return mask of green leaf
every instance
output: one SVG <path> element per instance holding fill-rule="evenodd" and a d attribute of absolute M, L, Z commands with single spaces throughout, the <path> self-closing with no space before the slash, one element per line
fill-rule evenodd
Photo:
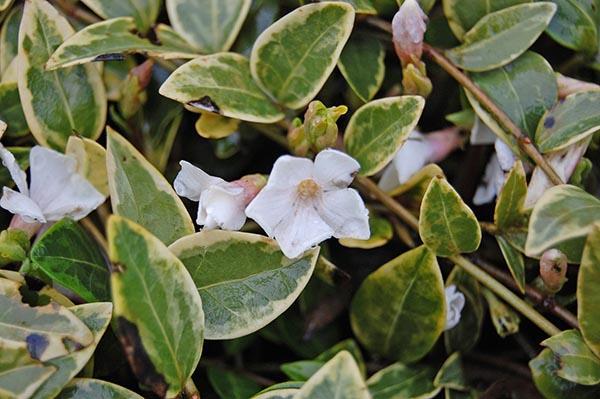
<path fill-rule="evenodd" d="M 260 391 L 261 387 L 255 382 L 249 378 L 234 372 L 224 370 L 218 367 L 207 367 L 207 373 L 210 383 L 221 399 L 246 399 L 251 397 L 255 394 Z"/>
<path fill-rule="evenodd" d="M 160 94 L 172 99 L 206 111 L 217 113 L 224 116 L 253 122 L 266 123 L 274 123 L 284 118 L 284 114 L 272 103 L 253 81 L 250 72 L 248 60 L 243 56 L 232 53 L 221 53 L 209 56 L 200 57 L 181 66 L 167 79 L 160 89 Z"/>
<path fill-rule="evenodd" d="M 350 314 L 351 326 L 356 337 L 370 352 L 405 362 L 412 362 L 424 356 L 433 346 L 442 332 L 445 324 L 445 305 L 443 281 L 435 255 L 424 246 L 422 246 L 405 253 L 383 265 L 364 280 L 353 299 Z"/>
<path fill-rule="evenodd" d="M 548 399 L 592 399 L 597 398 L 600 393 L 600 386 L 588 386 L 576 384 L 558 376 L 557 373 L 560 368 L 559 360 L 550 349 L 544 349 L 538 356 L 529 362 L 529 366 L 532 372 L 533 381 L 541 394 Z"/>
<path fill-rule="evenodd" d="M 227 137 L 237 132 L 240 124 L 240 121 L 236 119 L 232 119 L 208 112 L 202 111 L 199 115 L 198 119 L 195 124 L 196 132 L 202 137 L 210 139 L 219 139 Z"/>
<path fill-rule="evenodd" d="M 71 36 L 56 49 L 46 64 L 46 70 L 52 70 L 87 63 L 93 61 L 101 61 L 108 56 L 112 57 L 116 55 L 135 53 L 141 53 L 166 59 L 179 58 L 194 58 L 199 54 L 177 47 L 172 47 L 164 44 L 158 45 L 135 34 L 135 20 L 130 17 L 119 17 L 90 25 Z"/>
<path fill-rule="evenodd" d="M 229 50 L 238 34 L 247 15 L 251 4 L 251 0 L 166 0 L 166 7 L 170 21 L 174 29 L 189 42 L 193 44 L 204 54 L 210 54 Z"/>
<path fill-rule="evenodd" d="M 421 204 L 419 223 L 419 233 L 422 240 L 436 255 L 446 257 L 462 253 L 474 252 L 479 246 L 481 239 L 481 231 L 477 219 L 471 210 L 462 200 L 459 195 L 446 180 L 437 177 L 432 179 Z"/>
<path fill-rule="evenodd" d="M 354 358 L 360 370 L 362 375 L 365 376 L 367 372 L 366 367 L 362 353 L 359 347 L 354 339 L 346 339 L 336 344 L 330 348 L 318 355 L 314 360 L 319 361 L 326 362 L 331 359 L 341 351 L 344 350 L 348 351 Z"/>
<path fill-rule="evenodd" d="M 503 256 L 512 276 L 521 292 L 525 294 L 525 267 L 524 258 L 520 251 L 514 247 L 508 240 L 501 235 L 496 235 L 495 237 L 501 250 Z"/>
<path fill-rule="evenodd" d="M 77 160 L 77 171 L 82 175 L 100 192 L 107 197 L 109 193 L 108 186 L 108 180 L 106 168 L 106 150 L 95 141 L 77 136 L 70 136 L 67 142 L 65 153 Z"/>
<path fill-rule="evenodd" d="M 287 309 L 298 297 L 310 279 L 318 256 L 318 249 L 309 251 L 303 256 L 292 260 L 285 257 L 274 240 L 254 234 L 216 230 L 207 230 L 182 238 L 170 246 L 171 251 L 181 260 L 190 273 L 202 298 L 206 322 L 205 338 L 210 339 L 228 339 L 240 337 L 251 333 L 267 325 Z"/>
<path fill-rule="evenodd" d="M 32 358 L 27 349 L 27 344 L 24 342 L 16 341 L 0 338 L 0 373 L 19 367 L 35 364 L 40 364 L 40 362 Z M 4 279 L 1 280 L 4 284 Z"/>
<path fill-rule="evenodd" d="M 45 361 L 67 354 L 75 350 L 74 346 L 86 347 L 93 342 L 93 335 L 89 328 L 70 311 L 62 306 L 52 303 L 44 306 L 32 307 L 22 302 L 20 296 L 12 297 L 0 295 L 0 307 L 3 311 L 0 315 L 0 338 L 19 341 L 24 341 L 28 343 L 28 351 L 33 358 Z M 69 341 L 75 344 L 66 346 Z"/>
<path fill-rule="evenodd" d="M 324 365 L 326 361 L 306 360 L 302 360 L 289 363 L 285 363 L 280 366 L 282 372 L 288 377 L 292 380 L 297 381 L 306 381 Z"/>
<path fill-rule="evenodd" d="M 408 366 L 400 363 L 394 363 L 371 376 L 367 381 L 368 388 L 370 392 L 372 399 L 383 399 L 416 398 L 425 399 L 434 397 L 440 392 L 440 388 L 434 387 L 433 382 L 436 373 L 433 368 L 416 364 Z"/>
<path fill-rule="evenodd" d="M 48 2 L 41 0 L 31 0 L 26 3 L 19 35 L 19 53 L 18 84 L 21 103 L 30 130 L 39 143 L 63 151 L 68 138 L 73 133 L 96 140 L 101 133 L 105 123 L 107 102 L 105 88 L 98 68 L 93 65 L 79 66 L 58 71 L 45 71 L 45 65 L 51 55 L 65 39 L 75 33 L 65 18 L 58 13 Z"/>
<path fill-rule="evenodd" d="M 299 391 L 299 389 L 291 388 L 283 388 L 281 389 L 267 390 L 256 395 L 251 398 L 253 399 L 293 399 L 295 394 Z"/>
<path fill-rule="evenodd" d="M 577 303 L 578 309 L 577 314 L 581 332 L 585 341 L 592 351 L 598 356 L 600 356 L 600 321 L 597 316 L 600 308 L 600 293 L 597 288 L 600 281 L 600 228 L 597 224 L 590 228 L 590 229 L 584 249 L 581 263 L 577 279 Z M 591 209 L 588 213 L 592 213 Z"/>
<path fill-rule="evenodd" d="M 515 123 L 530 137 L 533 138 L 540 119 L 556 102 L 558 98 L 558 89 L 556 77 L 550 64 L 540 55 L 532 52 L 526 52 L 511 63 L 499 68 L 486 72 L 470 74 L 473 80 L 509 117 Z"/>
<path fill-rule="evenodd" d="M 9 370 L 0 372 L 0 397 L 10 399 L 28 399 L 38 386 L 44 382 L 54 372 L 54 368 L 50 366 L 45 366 L 41 364 L 33 364 L 16 368 Z"/>
<path fill-rule="evenodd" d="M 546 31 L 553 39 L 562 45 L 571 49 L 593 55 L 598 49 L 598 35 L 597 26 L 594 18 L 598 11 L 598 3 L 593 0 L 552 0 L 557 6 L 557 11 Z"/>
<path fill-rule="evenodd" d="M 502 231 L 508 230 L 515 227 L 521 227 L 526 223 L 527 219 L 524 208 L 525 200 L 527 192 L 527 183 L 523 164 L 518 160 L 511 170 L 498 196 L 494 213 L 494 222 L 497 228 Z"/>
<path fill-rule="evenodd" d="M 72 380 L 56 398 L 59 399 L 141 399 L 143 397 L 125 388 L 109 382 L 90 378 L 77 378 Z"/>
<path fill-rule="evenodd" d="M 126 16 L 134 18 L 137 26 L 142 32 L 146 32 L 155 23 L 160 11 L 162 0 L 82 0 L 83 3 L 104 19 L 109 19 Z"/>
<path fill-rule="evenodd" d="M 456 352 L 447 358 L 435 377 L 433 384 L 437 387 L 449 388 L 457 390 L 464 390 L 468 389 L 465 375 L 462 364 L 462 360 L 459 352 Z"/>
<path fill-rule="evenodd" d="M 508 7 L 524 3 L 528 3 L 533 0 L 503 0 L 481 1 L 467 2 L 459 0 L 442 0 L 444 13 L 448 21 L 449 26 L 456 37 L 461 40 L 466 32 L 470 30 L 481 18 L 488 14 Z"/>
<path fill-rule="evenodd" d="M 579 263 L 586 237 L 591 230 L 594 223 L 600 220 L 600 201 L 592 195 L 577 187 L 569 185 L 560 185 L 551 188 L 545 192 L 535 205 L 530 218 L 527 239 L 525 246 L 525 255 L 532 257 L 539 257 L 547 249 L 555 248 L 559 245 L 567 245 L 561 251 L 567 256 L 570 263 Z"/>
<path fill-rule="evenodd" d="M 291 109 L 303 108 L 316 96 L 335 67 L 342 50 L 352 31 L 355 13 L 353 7 L 343 2 L 323 2 L 325 3 L 309 4 L 296 9 L 267 28 L 257 39 L 251 54 L 251 67 L 252 75 L 262 89 L 279 103 Z"/>
<path fill-rule="evenodd" d="M 29 128 L 23 112 L 19 95 L 18 87 L 16 82 L 10 83 L 0 83 L 0 119 L 8 124 L 8 127 L 5 133 L 6 137 L 21 137 L 27 135 L 29 132 Z"/>
<path fill-rule="evenodd" d="M 556 10 L 556 5 L 550 2 L 537 2 L 517 5 L 488 14 L 479 20 L 463 37 L 464 43 L 460 46 L 445 52 L 449 59 L 463 69 L 471 71 L 484 71 L 500 67 L 514 60 L 531 46 L 548 25 Z"/>
<path fill-rule="evenodd" d="M 346 351 L 342 351 L 329 361 L 310 378 L 294 396 L 294 399 L 323 399 L 340 398 L 369 399 L 370 397 L 367 387 L 360 373 L 360 371 L 354 359 L 350 353 Z"/>
<path fill-rule="evenodd" d="M 372 0 L 340 0 L 342 1 L 351 4 L 354 8 L 357 14 L 377 15 L 377 10 L 373 5 L 371 1 Z"/>
<path fill-rule="evenodd" d="M 140 224 L 165 243 L 169 244 L 182 237 L 194 233 L 194 227 L 191 219 L 186 209 L 172 187 L 160 173 L 126 140 L 112 129 L 107 128 L 108 133 L 107 144 L 107 168 L 109 179 L 109 188 L 112 206 L 114 213 L 128 218 Z"/>
<path fill-rule="evenodd" d="M 101 302 L 74 306 L 68 309 L 76 316 L 89 328 L 94 337 L 92 344 L 78 351 L 53 359 L 49 360 L 46 364 L 53 366 L 57 369 L 35 392 L 31 399 L 44 399 L 56 396 L 66 384 L 78 374 L 85 366 L 92 357 L 97 347 L 111 320 L 112 312 L 112 304 L 109 302 Z"/>
<path fill-rule="evenodd" d="M 367 102 L 371 100 L 379 90 L 383 82 L 385 71 L 385 66 L 384 62 L 385 54 L 385 50 L 380 41 L 373 37 L 366 34 L 356 33 L 351 36 L 343 50 L 337 64 L 340 71 L 353 91 L 363 102 Z"/>
<path fill-rule="evenodd" d="M 483 298 L 481 296 L 481 290 L 478 282 L 471 276 L 465 272 L 460 267 L 455 266 L 445 282 L 447 286 L 454 284 L 457 288 L 465 297 L 465 305 L 461 313 L 461 317 L 459 323 L 453 328 L 444 332 L 444 340 L 446 349 L 449 354 L 458 351 L 464 354 L 469 352 L 477 343 L 481 334 L 482 327 L 484 316 Z"/>
<path fill-rule="evenodd" d="M 401 96 L 384 98 L 372 101 L 364 105 L 353 114 L 348 124 L 344 137 L 344 144 L 348 154 L 357 160 L 361 166 L 360 174 L 367 176 L 373 175 L 383 169 L 392 159 L 395 154 L 405 141 L 418 122 L 424 107 L 425 101 L 421 96 Z"/>
<path fill-rule="evenodd" d="M 600 383 L 600 361 L 588 347 L 584 341 L 581 334 L 578 330 L 567 330 L 551 337 L 542 342 L 541 345 L 550 348 L 559 359 L 559 364 L 560 368 L 556 371 L 558 376 L 572 382 L 584 385 L 596 385 Z"/>
<path fill-rule="evenodd" d="M 562 102 L 557 104 L 554 108 L 547 112 L 539 123 L 536 133 L 535 138 L 536 143 L 540 151 L 545 153 L 562 149 L 585 138 L 590 135 L 600 130 L 600 112 L 597 105 L 600 101 L 600 91 L 589 91 L 570 95 Z"/>
<path fill-rule="evenodd" d="M 101 250 L 98 245 L 77 222 L 70 219 L 63 219 L 46 231 L 35 243 L 31 251 L 31 260 L 58 284 L 72 291 L 88 302 L 94 302 L 110 300 L 109 272 Z"/>
<path fill-rule="evenodd" d="M 111 281 L 115 317 L 118 334 L 134 372 L 142 384 L 150 387 L 158 395 L 172 397 L 179 394 L 195 369 L 201 356 L 204 332 L 204 317 L 201 299 L 191 277 L 184 266 L 162 242 L 140 226 L 122 217 L 113 215 L 109 219 L 107 226 L 110 258 L 114 265 Z"/>
<path fill-rule="evenodd" d="M 371 234 L 370 238 L 365 240 L 346 238 L 338 240 L 340 244 L 346 247 L 352 248 L 371 249 L 380 247 L 388 243 L 393 237 L 394 231 L 391 222 L 386 218 L 375 215 L 370 215 L 369 220 L 369 225 Z"/>
<path fill-rule="evenodd" d="M 18 37 L 19 27 L 23 12 L 23 7 L 14 7 L 9 13 L 2 25 L 0 32 L 0 71 L 2 75 L 4 75 L 12 61 L 16 58 L 18 51 Z"/>

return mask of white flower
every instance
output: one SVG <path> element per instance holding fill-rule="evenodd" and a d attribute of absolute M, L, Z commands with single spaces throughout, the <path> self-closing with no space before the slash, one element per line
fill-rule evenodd
<path fill-rule="evenodd" d="M 504 184 L 505 180 L 505 173 L 511 169 L 516 159 L 509 146 L 502 141 L 498 139 L 495 142 L 495 152 L 490 159 L 488 163 L 481 183 L 477 188 L 476 192 L 473 198 L 473 205 L 482 205 L 491 202 L 497 196 Z"/>
<path fill-rule="evenodd" d="M 104 202 L 105 197 L 95 189 L 93 185 L 77 172 L 77 160 L 53 150 L 38 146 L 33 147 L 30 152 L 30 169 L 31 181 L 28 188 L 25 171 L 21 170 L 13 155 L 0 144 L 0 157 L 7 168 L 19 191 L 4 186 L 0 206 L 14 214 L 22 217 L 25 222 L 29 223 L 38 222 L 43 223 L 57 221 L 65 217 L 70 217 L 76 220 L 82 219 Z"/>
<path fill-rule="evenodd" d="M 282 156 L 276 161 L 266 186 L 246 208 L 246 215 L 256 221 L 270 237 L 274 237 L 285 255 L 290 258 L 295 258 L 310 248 L 331 237 L 342 238 L 369 239 L 370 235 L 368 220 L 368 212 L 360 196 L 355 190 L 348 188 L 359 168 L 358 162 L 344 153 L 328 148 L 317 155 L 314 162 L 308 159 L 289 156 Z"/>
<path fill-rule="evenodd" d="M 218 228 L 226 230 L 238 230 L 244 225 L 246 218 L 244 210 L 247 202 L 243 187 L 232 182 L 228 182 L 220 178 L 209 175 L 202 170 L 185 161 L 181 161 L 180 164 L 182 168 L 174 182 L 174 188 L 178 194 L 191 200 L 199 202 L 199 207 L 196 221 L 198 225 L 202 226 L 206 229 L 213 229 Z"/>
<path fill-rule="evenodd" d="M 461 313 L 464 307 L 465 303 L 465 298 L 463 294 L 459 291 L 455 285 L 450 285 L 445 288 L 446 316 L 446 322 L 444 330 L 449 330 L 455 327 L 459 322 L 461 317 Z"/>

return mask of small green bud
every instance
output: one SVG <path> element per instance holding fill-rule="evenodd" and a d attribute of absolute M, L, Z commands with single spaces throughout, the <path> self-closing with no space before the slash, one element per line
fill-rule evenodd
<path fill-rule="evenodd" d="M 310 144 L 307 138 L 303 124 L 299 118 L 295 118 L 292 122 L 292 125 L 289 130 L 287 136 L 288 144 L 292 153 L 299 156 L 307 156 L 309 152 L 310 148 Z"/>
<path fill-rule="evenodd" d="M 30 248 L 30 241 L 27 232 L 17 229 L 10 229 L 0 232 L 0 267 L 15 262 L 23 262 L 27 257 L 27 253 Z"/>
<path fill-rule="evenodd" d="M 145 90 L 151 80 L 154 62 L 152 60 L 148 60 L 130 71 L 121 89 L 121 97 L 118 103 L 121 114 L 126 120 L 134 116 L 147 101 L 147 94 Z"/>
<path fill-rule="evenodd" d="M 432 84 L 427 75 L 425 64 L 421 61 L 418 61 L 418 64 L 408 64 L 403 70 L 403 76 L 402 83 L 404 91 L 404 94 L 419 95 L 426 98 L 432 91 Z"/>
<path fill-rule="evenodd" d="M 319 101 L 312 101 L 309 105 L 304 117 L 304 129 L 312 149 L 317 152 L 329 147 L 334 147 L 337 141 L 338 133 L 338 128 L 336 123 L 339 117 L 347 113 L 348 109 L 346 106 L 339 106 L 327 108 L 324 104 Z"/>

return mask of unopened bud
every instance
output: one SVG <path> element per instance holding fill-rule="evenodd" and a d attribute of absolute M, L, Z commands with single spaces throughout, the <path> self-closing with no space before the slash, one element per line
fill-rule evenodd
<path fill-rule="evenodd" d="M 30 241 L 29 232 L 20 229 L 10 228 L 0 233 L 0 267 L 15 262 L 24 262 L 27 258 L 27 253 L 30 247 Z"/>
<path fill-rule="evenodd" d="M 409 64 L 419 62 L 422 54 L 423 40 L 426 29 L 427 16 L 423 11 L 416 0 L 405 0 L 392 20 L 393 43 L 397 55 L 400 59 L 404 69 Z"/>
<path fill-rule="evenodd" d="M 338 127 L 336 123 L 339 117 L 347 113 L 348 108 L 345 106 L 339 106 L 327 108 L 324 104 L 319 101 L 312 101 L 309 105 L 304 117 L 304 130 L 312 149 L 317 152 L 329 147 L 334 147 L 336 143 L 338 135 Z"/>
<path fill-rule="evenodd" d="M 154 62 L 152 60 L 148 60 L 130 71 L 121 89 L 121 97 L 119 101 L 119 108 L 122 116 L 127 120 L 137 113 L 147 100 L 147 95 L 145 91 L 151 80 Z"/>
<path fill-rule="evenodd" d="M 404 90 L 404 94 L 419 95 L 426 98 L 432 91 L 432 84 L 427 75 L 425 65 L 422 61 L 418 61 L 414 63 L 407 64 L 403 69 L 403 74 L 402 85 Z"/>
<path fill-rule="evenodd" d="M 299 156 L 303 157 L 308 155 L 310 148 L 310 144 L 306 135 L 304 127 L 300 119 L 296 117 L 292 122 L 292 126 L 289 128 L 287 138 L 288 144 L 292 153 Z"/>
<path fill-rule="evenodd" d="M 545 288 L 548 293 L 557 293 L 563 286 L 567 280 L 566 275 L 568 265 L 567 258 L 562 252 L 556 249 L 550 249 L 543 253 L 540 259 L 540 276 Z"/>

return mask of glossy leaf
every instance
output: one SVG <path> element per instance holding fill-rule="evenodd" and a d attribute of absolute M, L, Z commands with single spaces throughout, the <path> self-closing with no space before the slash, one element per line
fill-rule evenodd
<path fill-rule="evenodd" d="M 556 10 L 556 5 L 550 2 L 538 2 L 512 6 L 486 15 L 477 22 L 463 37 L 464 43 L 460 46 L 445 52 L 449 59 L 463 69 L 471 71 L 484 71 L 500 67 L 514 60 L 531 46 L 548 25 Z M 495 51 L 489 51 L 491 47 Z"/>
<path fill-rule="evenodd" d="M 35 364 L 41 364 L 38 360 L 32 358 L 27 349 L 27 344 L 24 342 L 11 340 L 0 338 L 0 373 L 19 367 Z M 1 279 L 2 285 L 5 285 L 5 279 Z M 4 291 L 2 294 L 5 295 Z"/>
<path fill-rule="evenodd" d="M 384 56 L 385 58 L 385 51 L 380 41 L 365 34 L 356 33 L 352 35 L 345 46 L 341 54 L 337 64 L 340 71 L 353 91 L 363 102 L 367 102 L 371 100 L 379 90 L 383 82 L 385 71 Z"/>
<path fill-rule="evenodd" d="M 140 226 L 122 217 L 112 215 L 107 226 L 110 258 L 114 265 L 111 281 L 115 318 L 119 337 L 134 372 L 142 384 L 149 386 L 159 396 L 175 396 L 179 394 L 195 369 L 201 356 L 204 331 L 204 317 L 201 299 L 191 277 L 183 265 L 162 242 Z"/>
<path fill-rule="evenodd" d="M 363 356 L 360 348 L 354 339 L 346 339 L 336 344 L 330 348 L 326 350 L 313 359 L 316 361 L 327 362 L 340 352 L 344 350 L 349 352 L 354 358 L 363 376 L 366 376 L 367 371 Z"/>
<path fill-rule="evenodd" d="M 10 63 L 14 60 L 17 55 L 18 49 L 18 33 L 23 11 L 23 7 L 14 7 L 9 13 L 3 23 L 0 32 L 0 73 L 4 75 Z"/>
<path fill-rule="evenodd" d="M 196 132 L 202 137 L 210 139 L 219 139 L 227 137 L 238 131 L 240 121 L 236 119 L 232 119 L 208 112 L 201 112 L 197 121 L 195 124 Z"/>
<path fill-rule="evenodd" d="M 28 399 L 38 386 L 44 382 L 55 370 L 53 367 L 40 364 L 33 364 L 15 368 L 5 371 L 0 371 L 0 397 L 10 399 Z"/>
<path fill-rule="evenodd" d="M 218 367 L 208 367 L 207 372 L 208 378 L 212 387 L 217 393 L 221 399 L 246 399 L 251 397 L 261 390 L 259 385 L 251 379 L 240 374 L 224 370 Z"/>
<path fill-rule="evenodd" d="M 18 57 L 19 61 L 18 76 L 18 85 L 21 103 L 29 128 L 38 142 L 56 149 L 63 150 L 70 135 L 74 132 L 81 136 L 95 139 L 100 135 L 105 123 L 107 104 L 105 89 L 98 67 L 91 65 L 82 66 L 56 71 L 45 71 L 45 64 L 58 45 L 75 32 L 65 18 L 58 13 L 48 2 L 41 0 L 31 0 L 26 3 L 20 29 Z"/>
<path fill-rule="evenodd" d="M 501 235 L 496 235 L 496 239 L 500 248 L 505 261 L 519 289 L 523 293 L 525 293 L 525 267 L 524 258 L 520 251 L 513 247 L 509 241 Z"/>
<path fill-rule="evenodd" d="M 493 12 L 512 6 L 524 3 L 528 3 L 532 0 L 501 0 L 483 1 L 467 2 L 459 0 L 442 0 L 444 13 L 448 21 L 449 26 L 457 38 L 461 40 L 466 32 L 470 30 L 482 17 Z"/>
<path fill-rule="evenodd" d="M 562 245 L 567 245 L 562 251 L 568 258 L 570 262 L 579 263 L 587 234 L 591 231 L 593 224 L 600 220 L 600 200 L 577 187 L 568 185 L 560 185 L 547 190 L 534 206 L 530 219 L 527 240 L 525 246 L 525 254 L 531 257 L 540 256 L 545 250 Z"/>
<path fill-rule="evenodd" d="M 64 388 L 56 398 L 59 399 L 141 399 L 143 397 L 125 388 L 112 383 L 96 379 L 88 378 L 76 378 Z"/>
<path fill-rule="evenodd" d="M 581 333 L 585 341 L 596 356 L 600 356 L 600 321 L 597 316 L 600 305 L 600 293 L 597 288 L 600 281 L 600 227 L 595 224 L 589 231 L 577 279 L 577 303 L 578 309 L 577 313 L 580 326 Z"/>
<path fill-rule="evenodd" d="M 600 111 L 598 107 L 600 100 L 600 91 L 589 91 L 571 95 L 545 114 L 542 120 L 540 120 L 535 137 L 537 146 L 541 152 L 549 152 L 563 149 L 572 144 L 575 143 L 600 130 Z"/>
<path fill-rule="evenodd" d="M 99 144 L 92 140 L 76 136 L 70 136 L 68 140 L 65 152 L 67 155 L 71 156 L 77 160 L 77 171 L 82 175 L 101 193 L 107 197 L 109 193 L 108 186 L 108 180 L 106 168 L 106 150 Z"/>
<path fill-rule="evenodd" d="M 159 14 L 162 0 L 82 0 L 83 3 L 104 19 L 109 19 L 126 16 L 125 17 L 134 17 L 138 29 L 144 32 L 148 30 L 155 22 Z"/>
<path fill-rule="evenodd" d="M 552 0 L 557 6 L 557 11 L 546 31 L 555 41 L 568 48 L 590 54 L 594 54 L 598 49 L 598 32 L 597 23 L 594 18 L 599 13 L 597 0 Z"/>
<path fill-rule="evenodd" d="M 31 251 L 31 260 L 58 284 L 72 291 L 88 302 L 106 301 L 110 299 L 109 272 L 101 250 L 98 245 L 77 222 L 70 219 L 64 219 L 55 224 L 36 241 Z"/>
<path fill-rule="evenodd" d="M 367 387 L 362 377 L 354 359 L 350 353 L 346 351 L 342 351 L 329 361 L 311 377 L 293 397 L 295 399 L 321 399 L 340 398 L 369 399 L 370 397 Z"/>
<path fill-rule="evenodd" d="M 514 61 L 502 67 L 486 72 L 471 74 L 472 79 L 509 117 L 515 123 L 530 137 L 533 138 L 540 119 L 556 102 L 558 98 L 558 88 L 556 78 L 551 66 L 541 55 L 531 52 L 526 52 Z"/>
<path fill-rule="evenodd" d="M 342 50 L 352 31 L 355 13 L 353 7 L 344 2 L 326 2 L 322 3 L 309 4 L 296 9 L 273 24 L 262 33 L 256 41 L 251 54 L 251 67 L 252 75 L 262 89 L 279 103 L 291 109 L 302 108 L 316 96 L 335 67 Z"/>
<path fill-rule="evenodd" d="M 164 96 L 206 111 L 217 113 L 223 116 L 254 122 L 265 123 L 272 123 L 282 119 L 284 115 L 266 96 L 254 82 L 250 74 L 248 59 L 240 55 L 232 53 L 221 53 L 209 56 L 200 57 L 183 65 L 174 72 L 170 76 L 160 88 L 160 93 Z"/>
<path fill-rule="evenodd" d="M 287 363 L 285 363 L 280 366 L 282 372 L 289 378 L 294 381 L 306 381 L 317 371 L 326 363 L 324 361 L 308 360 L 303 360 Z"/>
<path fill-rule="evenodd" d="M 268 390 L 260 393 L 252 397 L 252 399 L 293 399 L 295 394 L 297 393 L 299 389 L 293 388 L 282 388 L 280 389 Z"/>
<path fill-rule="evenodd" d="M 550 349 L 544 349 L 538 356 L 529 362 L 529 366 L 531 370 L 534 383 L 539 391 L 546 399 L 592 399 L 597 398 L 600 393 L 600 386 L 588 386 L 576 384 L 558 376 L 557 372 L 560 368 L 559 360 Z"/>
<path fill-rule="evenodd" d="M 372 398 L 373 399 L 419 398 L 424 399 L 433 398 L 440 392 L 440 388 L 435 387 L 433 383 L 435 372 L 433 368 L 416 364 L 408 366 L 401 363 L 394 363 L 371 376 L 367 381 L 368 388 Z"/>
<path fill-rule="evenodd" d="M 473 213 L 450 184 L 445 179 L 433 178 L 423 199 L 420 211 L 419 226 L 419 233 L 422 240 L 436 255 L 445 257 L 462 253 L 474 252 L 479 246 L 481 239 L 481 232 L 478 221 Z"/>
<path fill-rule="evenodd" d="M 107 168 L 109 179 L 109 188 L 113 212 L 138 223 L 147 229 L 166 244 L 170 244 L 181 237 L 193 233 L 194 227 L 191 219 L 186 209 L 172 187 L 160 173 L 127 141 L 113 130 L 108 127 L 107 150 Z"/>
<path fill-rule="evenodd" d="M 112 312 L 112 304 L 109 302 L 101 302 L 74 306 L 69 309 L 76 316 L 89 328 L 94 337 L 92 344 L 78 351 L 51 360 L 45 363 L 54 367 L 57 370 L 37 389 L 31 399 L 44 399 L 56 396 L 66 384 L 78 374 L 85 366 L 92 357 L 111 320 Z"/>
<path fill-rule="evenodd" d="M 6 137 L 21 137 L 28 134 L 29 130 L 21 104 L 17 83 L 13 82 L 14 83 L 0 83 L 0 119 L 8 124 L 8 127 L 5 133 Z"/>
<path fill-rule="evenodd" d="M 76 345 L 83 347 L 90 345 L 93 341 L 93 335 L 89 328 L 70 311 L 62 306 L 52 303 L 44 306 L 32 307 L 22 302 L 20 297 L 11 297 L 0 295 L 0 308 L 4 310 L 0 315 L 0 338 L 27 342 L 30 355 L 34 358 L 42 361 L 46 361 L 69 353 L 75 349 L 71 345 L 67 346 L 64 341 L 69 340 Z"/>
<path fill-rule="evenodd" d="M 318 249 L 309 251 L 301 257 L 292 260 L 285 257 L 274 240 L 254 234 L 216 230 L 207 230 L 182 238 L 170 246 L 171 251 L 181 260 L 190 273 L 202 298 L 206 322 L 205 338 L 210 339 L 231 339 L 249 334 L 263 327 L 275 319 L 289 307 L 303 290 L 311 276 L 317 259 Z"/>
<path fill-rule="evenodd" d="M 437 164 L 428 164 L 414 174 L 404 183 L 389 191 L 389 194 L 394 197 L 401 196 L 414 201 L 420 205 L 422 199 L 430 183 L 433 178 L 444 178 L 445 176 L 443 171 Z"/>
<path fill-rule="evenodd" d="M 596 385 L 600 383 L 600 360 L 588 347 L 584 341 L 581 334 L 578 330 L 566 330 L 545 340 L 541 344 L 551 349 L 556 356 L 558 356 L 560 368 L 557 372 L 558 376 L 572 382 L 584 385 Z"/>
<path fill-rule="evenodd" d="M 371 1 L 372 0 L 341 0 L 352 5 L 354 8 L 357 14 L 362 14 L 373 15 L 377 14 L 377 10 L 373 5 Z"/>
<path fill-rule="evenodd" d="M 101 61 L 107 58 L 133 53 L 141 53 L 166 59 L 179 58 L 195 58 L 197 53 L 185 51 L 188 49 L 163 44 L 157 45 L 135 34 L 135 20 L 130 17 L 119 17 L 87 26 L 64 41 L 54 52 L 46 64 L 46 68 L 50 70 L 97 61 Z"/>
<path fill-rule="evenodd" d="M 445 282 L 447 286 L 454 284 L 457 288 L 465 297 L 465 305 L 461 313 L 461 317 L 459 323 L 453 328 L 444 332 L 444 340 L 446 349 L 449 354 L 458 351 L 464 354 L 469 352 L 477 343 L 481 334 L 482 326 L 485 313 L 481 291 L 479 284 L 475 279 L 460 268 L 461 267 L 455 266 Z"/>
<path fill-rule="evenodd" d="M 468 389 L 466 378 L 462 364 L 462 359 L 458 351 L 449 356 L 446 360 L 436 375 L 434 381 L 434 386 L 459 390 L 464 390 Z"/>
<path fill-rule="evenodd" d="M 390 358 L 406 362 L 414 361 L 424 356 L 433 346 L 442 332 L 445 324 L 445 306 L 443 281 L 435 255 L 424 246 L 422 246 L 405 253 L 383 265 L 364 280 L 354 297 L 351 307 L 350 316 L 352 329 L 357 339 L 371 352 Z"/>
<path fill-rule="evenodd" d="M 380 247 L 388 243 L 393 238 L 394 232 L 392 224 L 387 218 L 370 215 L 369 220 L 369 225 L 371 234 L 370 238 L 363 240 L 346 238 L 338 240 L 340 244 L 346 247 L 352 248 L 371 249 Z"/>
<path fill-rule="evenodd" d="M 522 227 L 526 221 L 526 217 L 524 207 L 525 200 L 527 192 L 527 182 L 522 162 L 517 161 L 511 170 L 498 196 L 494 213 L 494 223 L 499 230 L 504 231 L 514 227 Z"/>
<path fill-rule="evenodd" d="M 251 0 L 166 0 L 166 7 L 170 21 L 174 29 L 189 42 L 193 44 L 204 54 L 210 54 L 229 50 L 242 26 L 251 4 Z"/>
<path fill-rule="evenodd" d="M 380 171 L 387 165 L 415 127 L 420 117 L 425 103 L 423 98 L 419 96 L 402 96 L 400 97 L 391 97 L 375 100 L 364 105 L 355 112 L 349 122 L 344 137 L 344 144 L 348 153 L 360 163 L 361 167 L 360 173 L 368 177 Z"/>

